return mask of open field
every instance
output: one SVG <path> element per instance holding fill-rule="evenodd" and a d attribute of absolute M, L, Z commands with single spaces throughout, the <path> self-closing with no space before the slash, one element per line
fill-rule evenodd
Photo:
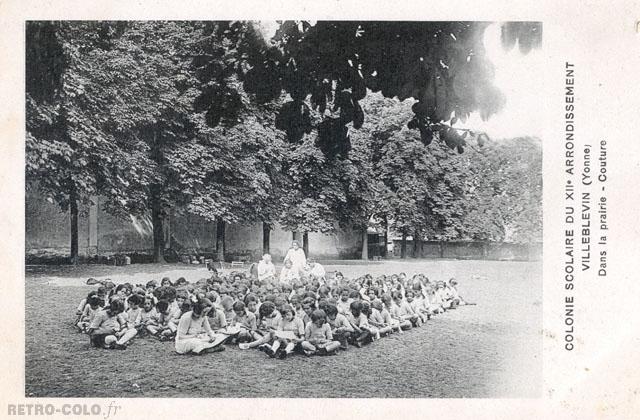
<path fill-rule="evenodd" d="M 85 286 L 84 282 L 88 276 L 140 283 L 167 275 L 174 280 L 181 275 L 192 281 L 208 275 L 203 266 L 165 265 L 136 265 L 124 267 L 89 266 L 76 267 L 41 267 L 27 270 L 26 286 L 26 395 L 38 397 L 413 397 L 534 397 L 540 396 L 542 377 L 542 283 L 541 262 L 460 261 L 456 260 L 394 260 L 370 264 L 326 265 L 327 270 L 341 270 L 347 277 L 367 273 L 380 274 L 425 272 L 432 280 L 458 278 L 461 295 L 478 304 L 438 315 L 422 327 L 378 341 L 362 349 L 353 348 L 330 357 L 314 357 L 294 356 L 284 361 L 269 359 L 260 351 L 242 351 L 229 345 L 226 352 L 196 356 L 179 356 L 173 352 L 173 344 L 146 339 L 135 340 L 126 351 L 112 351 L 90 348 L 87 337 L 74 331 L 71 325 L 77 304 L 93 286 Z"/>

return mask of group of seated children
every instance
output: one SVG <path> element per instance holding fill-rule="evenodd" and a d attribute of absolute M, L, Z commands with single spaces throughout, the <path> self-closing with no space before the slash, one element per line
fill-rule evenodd
<path fill-rule="evenodd" d="M 339 272 L 332 278 L 310 276 L 297 280 L 290 284 L 271 278 L 261 280 L 236 272 L 226 276 L 214 275 L 191 284 L 182 277 L 173 283 L 166 276 L 158 285 L 155 280 L 135 287 L 128 283 L 117 285 L 110 281 L 88 280 L 102 285 L 92 292 L 78 305 L 76 328 L 89 335 L 92 346 L 113 349 L 126 349 L 134 338 L 143 336 L 154 337 L 161 341 L 175 340 L 175 352 L 196 354 L 225 350 L 223 344 L 237 344 L 241 350 L 258 349 L 270 356 L 283 359 L 295 352 L 307 355 L 332 355 L 351 346 L 360 347 L 393 333 L 399 333 L 421 325 L 435 315 L 468 303 L 459 295 L 456 280 L 431 282 L 425 275 L 417 274 L 410 278 L 403 273 L 374 278 L 370 274 L 350 281 Z"/>

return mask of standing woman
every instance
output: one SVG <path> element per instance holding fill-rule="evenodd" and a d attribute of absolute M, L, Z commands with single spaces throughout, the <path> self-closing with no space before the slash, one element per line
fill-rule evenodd
<path fill-rule="evenodd" d="M 292 246 L 288 251 L 284 259 L 284 263 L 288 260 L 291 261 L 292 269 L 300 273 L 304 271 L 306 264 L 306 257 L 304 251 L 300 246 L 298 241 L 294 240 L 292 243 Z"/>

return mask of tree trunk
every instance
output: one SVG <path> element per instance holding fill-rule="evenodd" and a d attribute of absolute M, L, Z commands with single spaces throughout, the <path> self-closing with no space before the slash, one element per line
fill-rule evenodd
<path fill-rule="evenodd" d="M 164 226 L 164 218 L 159 198 L 155 195 L 152 199 L 152 215 L 153 237 L 153 257 L 155 263 L 165 263 L 164 254 L 165 237 Z"/>
<path fill-rule="evenodd" d="M 413 238 L 413 242 L 412 257 L 414 258 L 418 258 L 419 256 L 419 239 L 418 234 L 414 232 Z"/>
<path fill-rule="evenodd" d="M 361 259 L 366 261 L 369 257 L 368 256 L 368 235 L 366 226 L 363 230 L 362 239 L 362 248 Z"/>
<path fill-rule="evenodd" d="M 153 257 L 155 263 L 165 263 L 164 254 L 165 243 L 164 220 L 164 216 L 161 199 L 162 185 L 155 184 L 151 186 L 152 227 L 153 225 Z M 153 127 L 153 142 L 152 146 L 153 160 L 160 166 L 163 160 L 162 142 L 162 138 L 158 136 L 158 127 Z"/>
<path fill-rule="evenodd" d="M 302 247 L 306 257 L 308 258 L 309 256 L 309 245 L 308 232 L 304 232 L 302 236 L 302 243 L 303 241 Z"/>
<path fill-rule="evenodd" d="M 404 259 L 406 258 L 407 238 L 407 236 L 406 232 L 403 231 L 402 235 L 401 248 L 401 258 Z"/>
<path fill-rule="evenodd" d="M 270 253 L 270 233 L 271 229 L 269 225 L 267 223 L 263 222 L 263 254 L 267 254 Z"/>
<path fill-rule="evenodd" d="M 79 255 L 78 232 L 78 206 L 77 197 L 75 192 L 72 188 L 70 195 L 70 229 L 71 233 L 70 256 L 70 260 L 71 264 L 75 265 L 78 263 Z"/>
<path fill-rule="evenodd" d="M 384 228 L 385 226 L 384 235 L 384 245 L 382 251 L 382 256 L 387 259 L 388 249 L 387 251 L 388 241 L 388 220 L 386 214 L 384 217 Z"/>
<path fill-rule="evenodd" d="M 223 219 L 218 219 L 216 227 L 216 248 L 217 260 L 220 262 L 224 262 L 225 258 L 225 236 L 226 224 Z"/>

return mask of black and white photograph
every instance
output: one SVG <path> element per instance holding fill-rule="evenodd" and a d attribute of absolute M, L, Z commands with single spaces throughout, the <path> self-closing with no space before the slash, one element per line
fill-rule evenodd
<path fill-rule="evenodd" d="M 542 290 L 543 178 L 543 24 L 537 21 L 227 20 L 30 20 L 25 22 L 25 325 L 24 397 L 160 398 L 542 398 L 543 298 Z"/>

